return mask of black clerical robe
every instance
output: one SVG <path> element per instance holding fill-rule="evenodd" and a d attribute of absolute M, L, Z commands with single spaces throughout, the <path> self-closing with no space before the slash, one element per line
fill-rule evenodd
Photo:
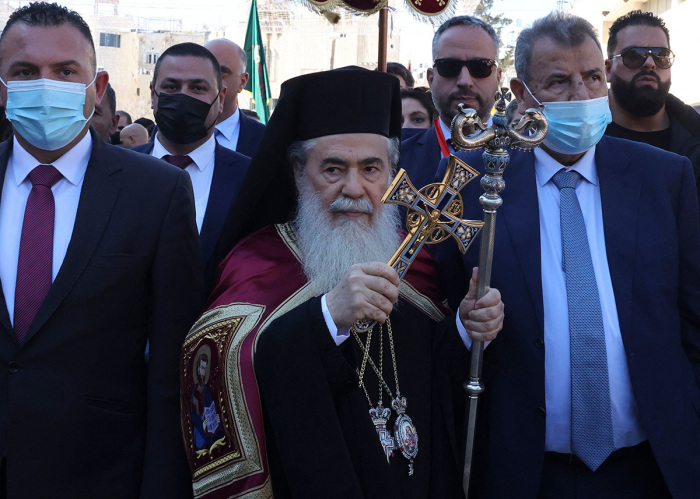
<path fill-rule="evenodd" d="M 194 498 L 205 499 L 271 497 L 274 483 L 275 497 L 331 498 L 374 497 L 460 497 L 461 464 L 456 465 L 462 444 L 455 430 L 463 429 L 464 394 L 460 384 L 465 376 L 467 351 L 455 331 L 454 316 L 440 326 L 445 310 L 438 298 L 435 262 L 425 250 L 420 252 L 399 286 L 401 301 L 392 318 L 401 393 L 407 398 L 407 412 L 417 427 L 419 449 L 413 477 L 408 477 L 408 461 L 397 452 L 389 467 L 368 412 L 369 404 L 358 387 L 355 371 L 360 352 L 350 339 L 337 348 L 324 324 L 319 298 L 314 296 L 304 275 L 301 256 L 291 224 L 266 227 L 241 241 L 221 265 L 218 283 L 210 299 L 207 312 L 196 322 L 184 343 L 181 369 L 182 427 L 192 471 Z M 207 429 L 216 436 L 204 445 L 198 444 L 191 400 L 196 383 L 203 382 L 211 393 L 213 405 L 208 403 Z M 383 374 L 394 394 L 395 388 L 390 346 L 385 335 Z M 365 379 L 374 406 L 378 399 L 377 377 L 368 365 Z M 267 414 L 263 415 L 256 374 L 264 385 Z M 378 333 L 373 334 L 372 355 L 378 363 Z M 204 380 L 198 378 L 202 358 L 206 358 Z M 252 360 L 259 344 L 264 352 L 255 358 L 255 373 Z M 384 407 L 390 407 L 390 398 L 384 394 Z M 261 340 L 271 326 L 274 331 Z M 388 427 L 395 423 L 395 410 Z"/>
<path fill-rule="evenodd" d="M 458 335 L 453 315 L 439 323 L 407 300 L 401 300 L 391 316 L 400 391 L 407 400 L 407 413 L 412 419 L 418 433 L 419 441 L 413 476 L 409 476 L 409 462 L 397 448 L 388 463 L 368 411 L 370 406 L 365 394 L 358 385 L 356 370 L 361 364 L 363 354 L 352 336 L 338 347 L 326 327 L 321 308 L 320 298 L 316 296 L 271 323 L 259 339 L 255 357 L 255 369 L 262 401 L 268 457 L 275 497 L 324 498 L 336 497 L 349 498 L 462 498 L 461 483 L 463 446 L 461 437 L 465 402 L 462 384 L 467 377 L 468 352 Z M 394 396 L 396 390 L 390 346 L 385 328 L 383 343 L 383 376 Z M 367 364 L 364 380 L 372 405 L 376 406 L 379 395 L 378 376 Z M 378 367 L 379 353 L 378 329 L 375 325 L 370 350 L 373 360 Z M 391 407 L 391 402 L 386 392 L 382 395 L 384 407 Z M 392 431 L 397 413 L 393 410 L 388 426 Z"/>

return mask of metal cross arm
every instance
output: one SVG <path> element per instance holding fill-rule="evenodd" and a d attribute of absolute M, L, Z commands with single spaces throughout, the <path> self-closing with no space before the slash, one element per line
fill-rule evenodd
<path fill-rule="evenodd" d="M 400 171 L 382 198 L 382 202 L 405 206 L 408 210 L 406 221 L 408 235 L 388 263 L 402 278 L 423 244 L 435 244 L 443 241 L 452 236 L 457 242 L 461 252 L 466 252 L 474 237 L 484 225 L 482 221 L 462 220 L 463 204 L 460 192 L 461 188 L 478 175 L 478 172 L 455 156 L 451 156 L 443 182 L 429 185 L 419 190 L 415 188 L 404 170 Z"/>
<path fill-rule="evenodd" d="M 442 182 L 430 184 L 420 189 L 415 188 L 405 171 L 401 169 L 381 199 L 383 203 L 397 204 L 407 208 L 406 225 L 408 234 L 399 247 L 389 260 L 388 265 L 396 270 L 400 278 L 404 276 L 421 248 L 425 244 L 435 244 L 452 237 L 457 241 L 460 251 L 464 254 L 484 224 L 482 221 L 462 220 L 463 202 L 459 191 L 480 173 L 455 156 L 450 156 L 448 167 Z M 366 332 L 374 325 L 374 321 L 363 320 L 356 322 L 354 327 L 357 332 Z"/>

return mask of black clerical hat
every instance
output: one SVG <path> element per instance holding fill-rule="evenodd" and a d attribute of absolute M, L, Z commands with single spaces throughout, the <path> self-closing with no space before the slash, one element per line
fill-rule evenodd
<path fill-rule="evenodd" d="M 296 209 L 297 197 L 292 168 L 287 159 L 287 149 L 293 142 L 329 135 L 352 133 L 372 133 L 390 137 L 401 137 L 401 104 L 398 79 L 394 75 L 355 67 L 346 67 L 339 69 L 299 76 L 283 83 L 278 103 L 268 123 L 265 133 L 251 162 L 236 199 L 230 211 L 216 251 L 217 262 L 222 260 L 240 239 L 268 225 L 288 221 Z"/>

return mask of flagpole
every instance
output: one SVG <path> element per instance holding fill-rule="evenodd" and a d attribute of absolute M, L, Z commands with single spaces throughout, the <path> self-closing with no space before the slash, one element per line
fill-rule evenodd
<path fill-rule="evenodd" d="M 379 12 L 379 40 L 378 47 L 378 70 L 381 71 L 386 72 L 387 68 L 387 49 L 388 27 L 388 13 L 389 9 L 387 1 L 387 5 L 381 8 Z"/>
<path fill-rule="evenodd" d="M 245 90 L 251 92 L 255 105 L 256 112 L 259 116 L 262 123 L 266 125 L 269 115 L 268 101 L 270 98 L 270 91 L 266 65 L 265 52 L 259 20 L 256 0 L 252 0 L 247 29 L 245 38 L 244 49 L 248 58 L 248 64 L 247 71 L 251 75 L 246 85 Z"/>

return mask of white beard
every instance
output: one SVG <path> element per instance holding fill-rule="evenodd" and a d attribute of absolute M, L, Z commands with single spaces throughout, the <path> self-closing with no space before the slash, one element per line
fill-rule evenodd
<path fill-rule="evenodd" d="M 319 194 L 311 189 L 305 177 L 298 180 L 299 186 L 298 212 L 294 222 L 295 230 L 303 261 L 304 270 L 315 296 L 325 294 L 335 287 L 353 264 L 378 261 L 386 263 L 401 243 L 399 210 L 397 205 L 383 205 L 379 212 L 370 216 L 370 221 L 346 219 L 333 220 L 331 215 L 334 211 L 352 209 L 372 214 L 373 208 L 371 203 L 364 198 L 353 200 L 342 195 L 332 203 L 328 211 L 324 211 Z"/>

